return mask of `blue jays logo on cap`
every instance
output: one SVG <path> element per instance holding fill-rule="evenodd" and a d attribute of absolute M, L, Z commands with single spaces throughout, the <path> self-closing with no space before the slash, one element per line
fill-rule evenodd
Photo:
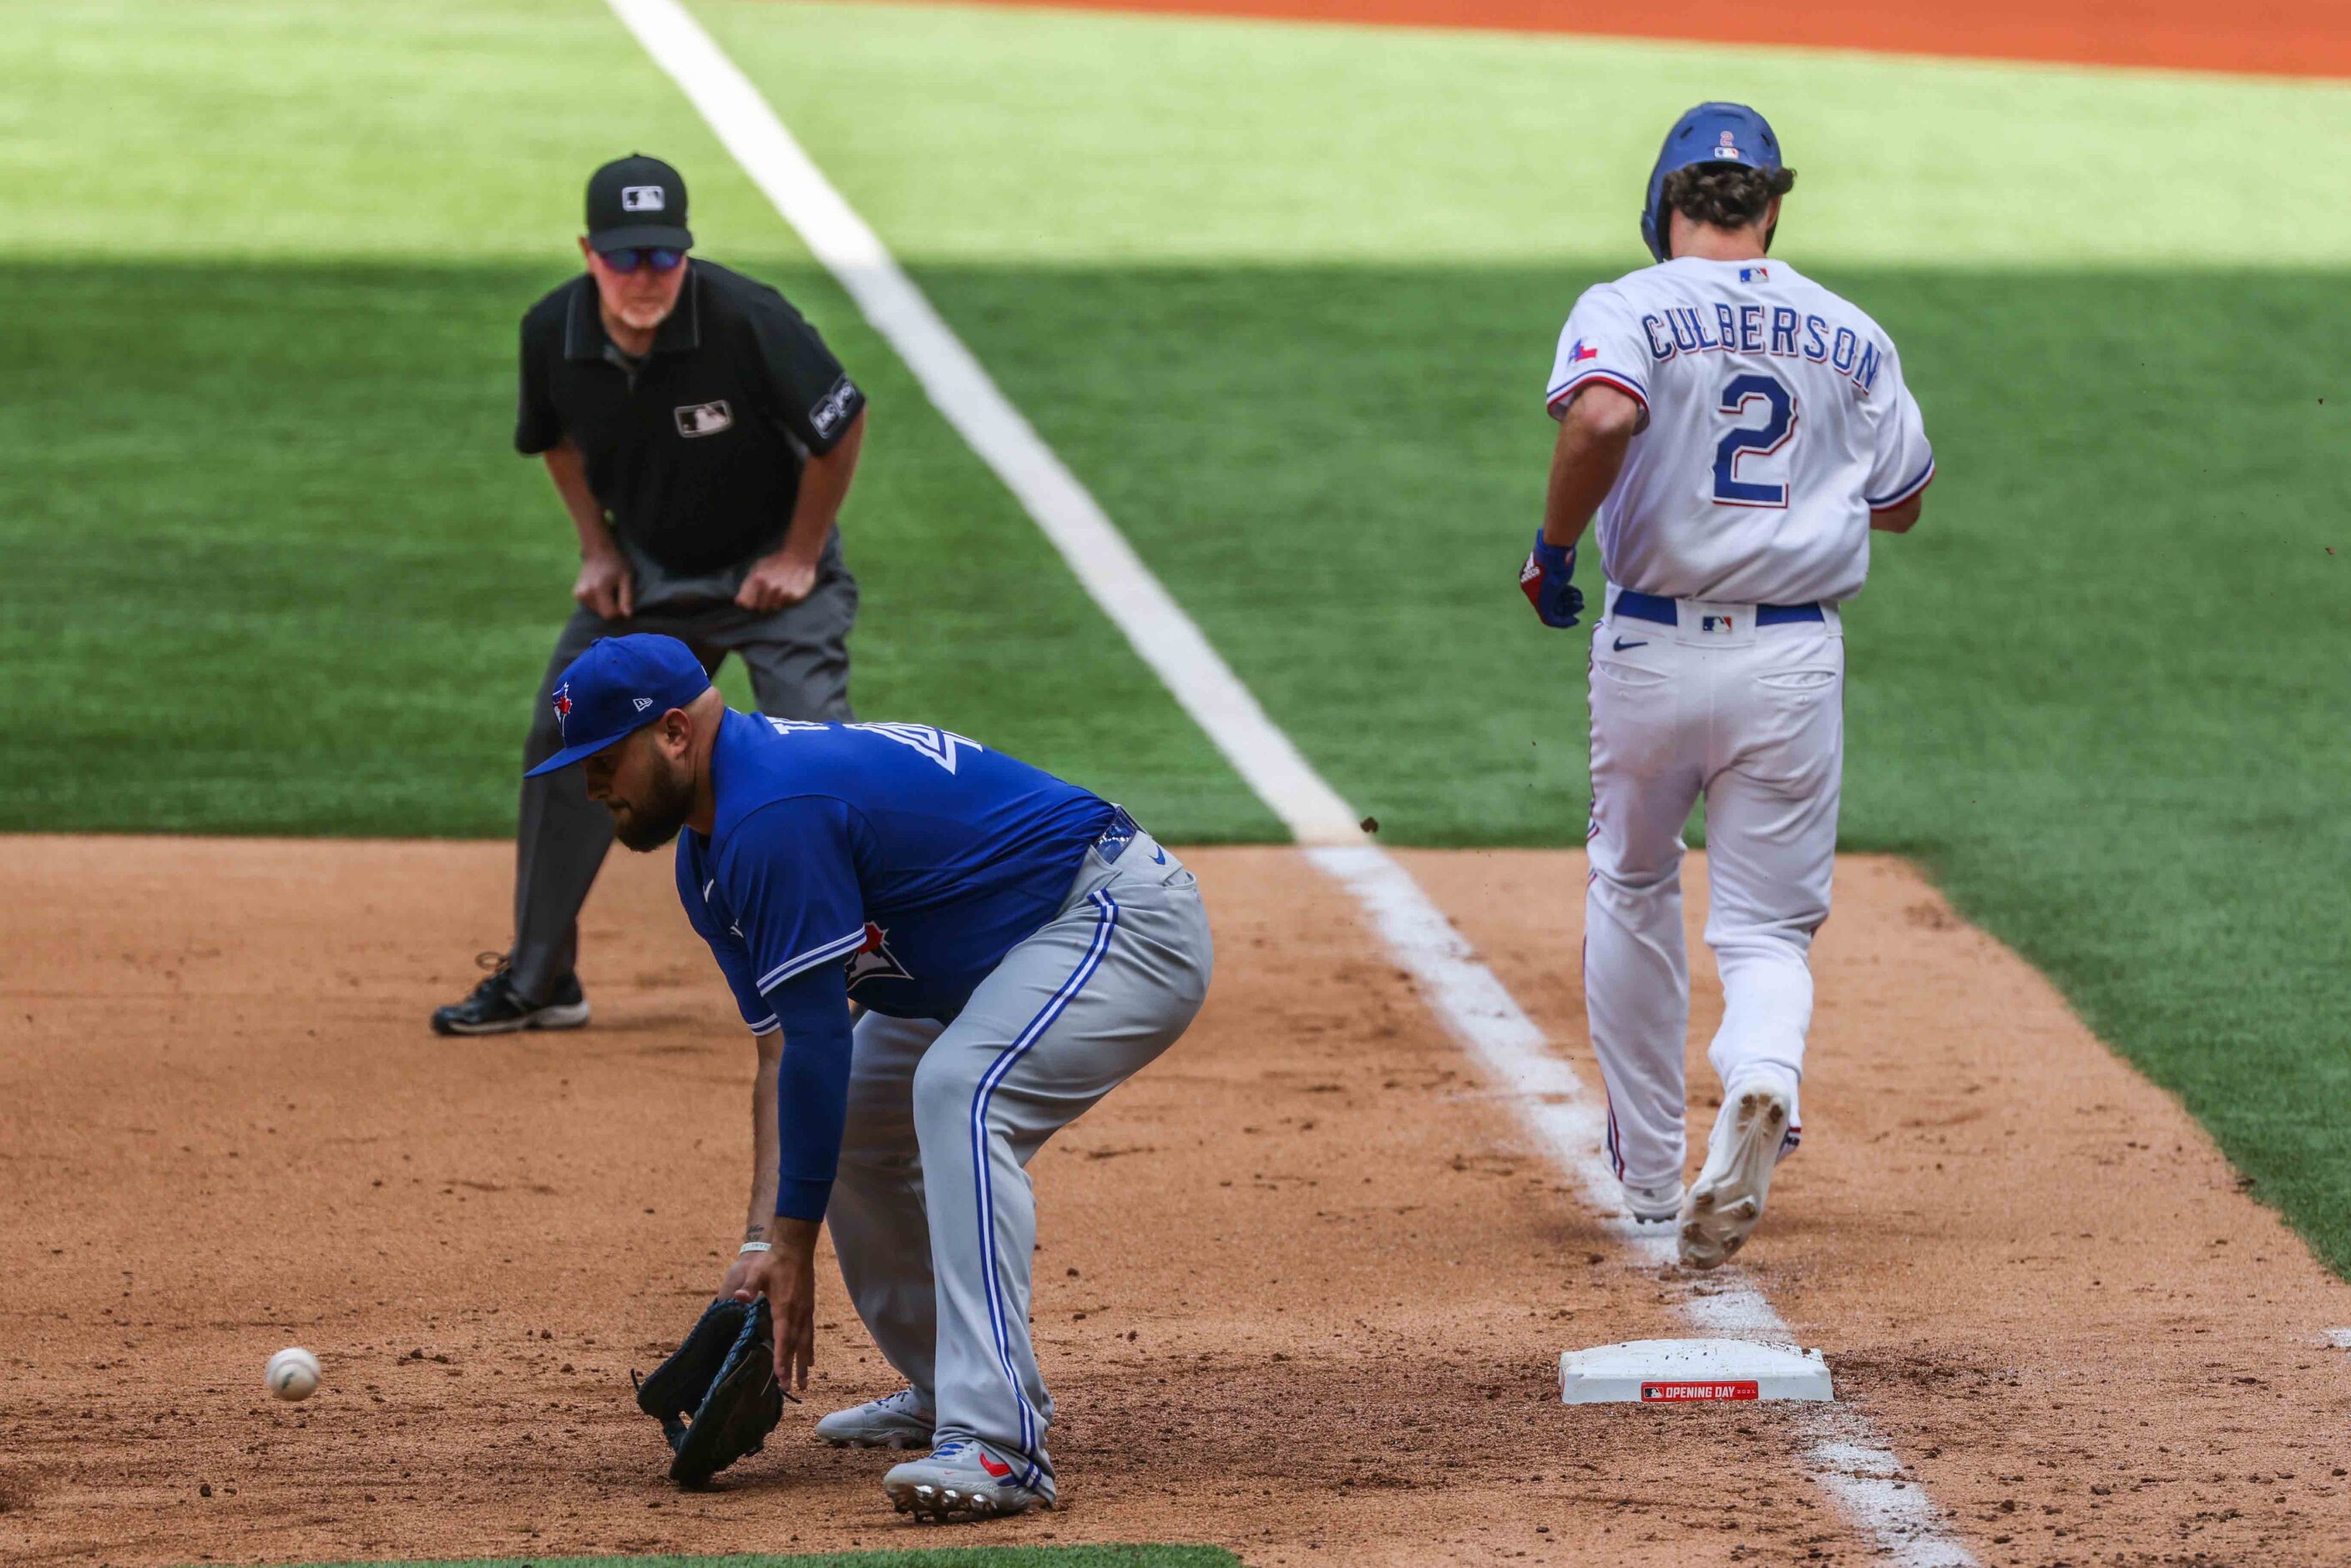
<path fill-rule="evenodd" d="M 550 698 L 566 746 L 526 773 L 528 778 L 554 771 L 609 747 L 674 709 L 685 707 L 711 687 L 707 674 L 694 652 L 677 639 L 652 634 L 633 634 L 600 640 L 566 667 Z"/>

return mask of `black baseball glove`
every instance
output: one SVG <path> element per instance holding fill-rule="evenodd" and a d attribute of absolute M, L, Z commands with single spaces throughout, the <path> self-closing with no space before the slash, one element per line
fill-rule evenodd
<path fill-rule="evenodd" d="M 761 1449 L 765 1437 L 778 1426 L 787 1395 L 775 1376 L 772 1324 L 768 1302 L 761 1297 L 747 1303 L 728 1299 L 713 1301 L 679 1348 L 654 1373 L 639 1380 L 632 1371 L 640 1408 L 660 1421 L 674 1455 L 668 1475 L 682 1485 L 699 1486 L 737 1460 Z"/>

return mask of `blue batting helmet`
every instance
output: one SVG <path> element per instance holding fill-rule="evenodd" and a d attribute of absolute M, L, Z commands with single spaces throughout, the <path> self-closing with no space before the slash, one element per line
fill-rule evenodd
<path fill-rule="evenodd" d="M 1648 182 L 1646 200 L 1639 223 L 1643 238 L 1652 255 L 1660 262 L 1669 260 L 1669 217 L 1660 210 L 1666 176 L 1687 166 L 1719 161 L 1733 162 L 1766 172 L 1774 172 L 1783 166 L 1779 142 L 1770 125 L 1759 112 L 1746 105 L 1710 101 L 1686 111 L 1668 132 Z"/>

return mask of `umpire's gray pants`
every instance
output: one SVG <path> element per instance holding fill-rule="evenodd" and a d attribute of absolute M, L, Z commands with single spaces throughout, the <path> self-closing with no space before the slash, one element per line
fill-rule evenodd
<path fill-rule="evenodd" d="M 745 611 L 726 599 L 640 603 L 632 618 L 608 621 L 582 607 L 562 629 L 537 695 L 525 752 L 526 769 L 561 748 L 562 735 L 549 698 L 563 669 L 599 638 L 638 632 L 663 633 L 685 642 L 713 674 L 729 652 L 744 659 L 758 709 L 776 717 L 810 721 L 850 720 L 848 638 L 859 601 L 856 581 L 840 563 L 838 547 L 829 549 L 817 586 L 802 602 L 771 613 Z M 543 1003 L 577 961 L 577 917 L 614 836 L 611 813 L 587 797 L 579 768 L 523 781 L 518 822 L 512 984 L 526 999 Z M 652 587 L 641 565 L 639 586 Z"/>
<path fill-rule="evenodd" d="M 1045 1442 L 1053 1407 L 1037 1367 L 1028 1324 L 1036 1208 L 1025 1165 L 1047 1140 L 1176 1040 L 1202 1005 L 1209 984 L 1213 948 L 1196 878 L 1146 834 L 1136 834 L 1113 864 L 1092 850 L 1057 917 L 1010 952 L 950 1025 L 866 1015 L 856 1027 L 846 1130 L 828 1219 L 850 1297 L 879 1348 L 935 1414 L 936 1441 L 976 1440 L 1019 1470 L 1022 1482 L 1050 1500 L 1056 1489 Z"/>

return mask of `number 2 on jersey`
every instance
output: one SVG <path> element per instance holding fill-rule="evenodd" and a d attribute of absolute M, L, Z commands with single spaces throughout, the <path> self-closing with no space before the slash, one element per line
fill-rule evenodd
<path fill-rule="evenodd" d="M 1740 458 L 1751 455 L 1761 456 L 1779 451 L 1792 435 L 1797 421 L 1796 401 L 1792 391 L 1773 375 L 1750 371 L 1734 377 L 1724 386 L 1718 412 L 1741 423 L 1728 432 L 1717 446 L 1713 465 L 1713 498 L 1718 504 L 1758 507 L 1785 508 L 1789 501 L 1790 486 L 1741 479 L 1738 472 Z M 1761 404 L 1762 423 L 1752 423 L 1756 404 Z"/>

